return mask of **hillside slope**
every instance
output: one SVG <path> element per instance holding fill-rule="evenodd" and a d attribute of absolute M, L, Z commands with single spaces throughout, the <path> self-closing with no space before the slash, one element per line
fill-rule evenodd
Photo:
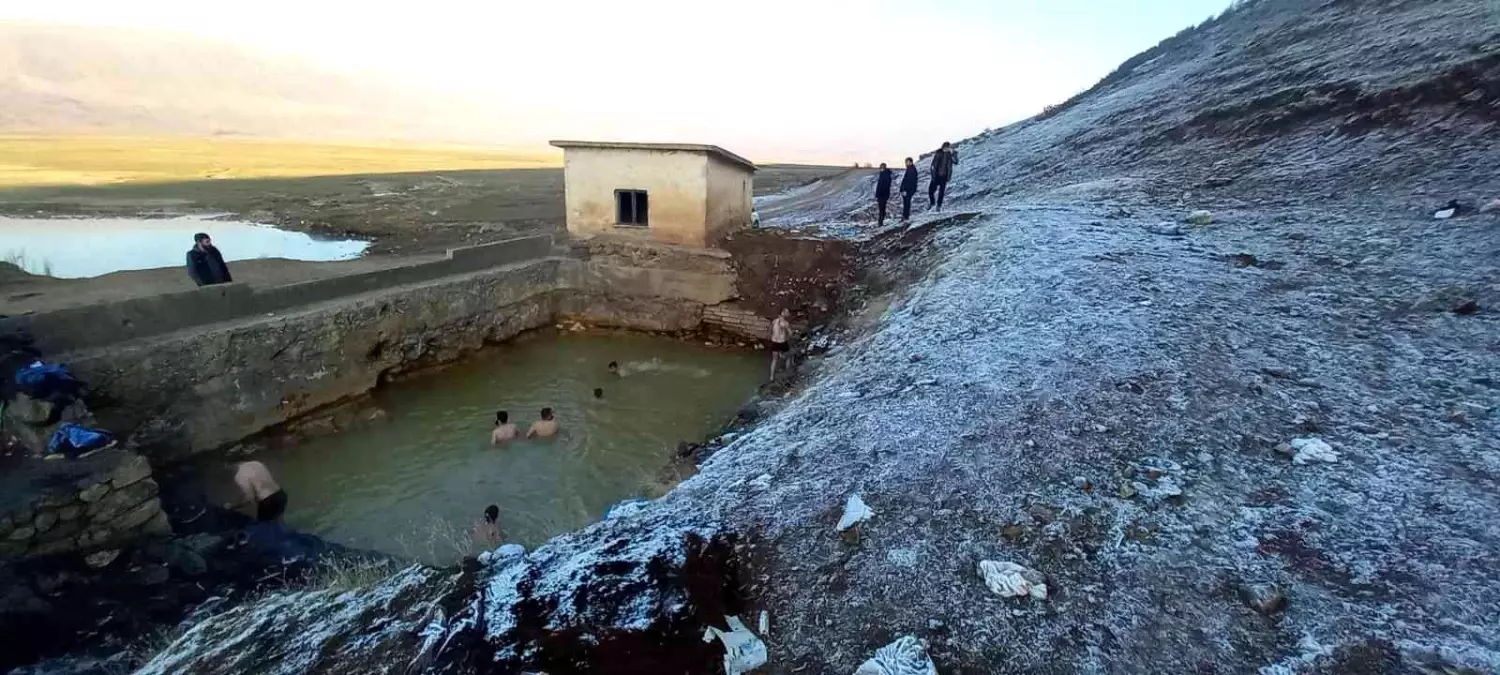
<path fill-rule="evenodd" d="M 420 93 L 371 83 L 218 42 L 167 31 L 0 22 L 0 120 L 0 133 L 85 133 L 233 135 L 285 138 L 505 142 L 500 120 L 455 112 L 461 106 L 441 105 Z"/>
<path fill-rule="evenodd" d="M 1095 89 L 1038 118 L 965 142 L 948 210 L 976 214 L 968 220 L 920 219 L 938 264 L 899 294 L 871 330 L 844 336 L 822 360 L 815 381 L 663 499 L 479 572 L 473 604 L 425 641 L 465 645 L 438 655 L 447 672 L 494 672 L 499 662 L 573 673 L 581 661 L 547 662 L 528 648 L 556 638 L 595 658 L 651 626 L 669 624 L 689 636 L 715 611 L 640 591 L 648 572 L 699 559 L 658 543 L 683 532 L 715 553 L 717 532 L 737 532 L 746 614 L 768 612 L 769 673 L 850 673 L 879 646 L 908 633 L 924 639 L 940 673 L 1479 673 L 1500 671 L 1500 485 L 1500 216 L 1480 213 L 1437 222 L 1430 213 L 1446 201 L 1500 198 L 1498 11 L 1493 0 L 1257 0 L 1140 56 Z M 1003 599 L 987 589 L 976 570 L 980 560 L 1012 561 L 1042 572 L 1050 589 L 1046 600 Z M 869 186 L 858 186 L 784 220 L 870 230 Z M 152 672 L 225 672 L 216 651 L 187 638 L 165 652 Z M 849 495 L 859 494 L 875 513 L 852 542 L 832 531 Z M 1293 461 L 1284 446 L 1305 437 L 1326 441 L 1336 461 Z M 206 622 L 196 635 L 251 635 L 243 612 Z M 270 642 L 294 625 L 269 610 L 249 613 Z M 413 645 L 409 632 L 364 632 L 364 644 Z M 607 672 L 654 672 L 616 654 Z M 1191 209 L 1212 209 L 1212 226 L 1183 224 Z M 330 658 L 320 670 L 353 673 L 360 664 Z M 370 594 L 372 604 L 401 589 L 399 579 Z M 327 654 L 347 640 L 318 633 Z"/>

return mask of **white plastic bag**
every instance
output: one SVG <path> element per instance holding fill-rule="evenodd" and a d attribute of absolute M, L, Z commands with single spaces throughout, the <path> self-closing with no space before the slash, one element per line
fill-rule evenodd
<path fill-rule="evenodd" d="M 1049 593 L 1043 577 L 1039 572 L 1014 563 L 985 560 L 978 564 L 980 574 L 991 591 L 1004 597 L 1029 597 L 1044 601 Z"/>
<path fill-rule="evenodd" d="M 740 675 L 751 671 L 767 662 L 767 646 L 747 628 L 737 616 L 730 616 L 725 618 L 729 628 L 727 632 L 711 626 L 704 633 L 704 641 L 709 642 L 716 638 L 722 642 L 725 648 L 724 667 L 726 675 Z"/>
<path fill-rule="evenodd" d="M 908 635 L 880 648 L 873 657 L 865 662 L 855 671 L 854 675 L 937 675 L 936 667 L 926 653 L 922 642 L 913 636 Z"/>
<path fill-rule="evenodd" d="M 874 513 L 863 501 L 858 494 L 852 494 L 848 498 L 844 512 L 836 527 L 836 531 L 843 532 L 856 524 L 872 517 Z"/>

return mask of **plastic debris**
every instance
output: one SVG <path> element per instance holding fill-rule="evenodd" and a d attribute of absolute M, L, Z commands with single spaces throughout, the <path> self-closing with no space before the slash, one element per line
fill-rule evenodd
<path fill-rule="evenodd" d="M 519 544 L 509 543 L 501 546 L 492 551 L 487 551 L 480 553 L 476 558 L 481 565 L 490 566 L 515 558 L 525 555 L 525 547 Z"/>
<path fill-rule="evenodd" d="M 1210 225 L 1213 221 L 1213 215 L 1211 211 L 1199 209 L 1191 212 L 1187 218 L 1188 222 L 1198 226 Z"/>
<path fill-rule="evenodd" d="M 937 675 L 936 667 L 927 654 L 923 643 L 914 636 L 906 635 L 877 650 L 874 656 L 859 666 L 853 675 Z"/>
<path fill-rule="evenodd" d="M 759 634 L 764 636 L 769 634 L 769 613 L 763 609 L 759 614 L 758 621 L 758 630 Z"/>
<path fill-rule="evenodd" d="M 711 626 L 706 629 L 703 638 L 703 642 L 710 642 L 716 638 L 722 642 L 725 648 L 724 667 L 725 675 L 738 675 L 749 672 L 767 662 L 767 646 L 749 630 L 737 616 L 729 616 L 725 619 L 729 629 L 727 632 Z"/>
<path fill-rule="evenodd" d="M 1312 437 L 1292 439 L 1289 444 L 1295 453 L 1292 460 L 1295 465 L 1302 465 L 1314 462 L 1325 462 L 1332 463 L 1337 462 L 1339 458 L 1338 454 L 1329 444 L 1318 438 Z"/>
<path fill-rule="evenodd" d="M 872 517 L 874 513 L 863 501 L 858 494 L 851 494 L 847 501 L 844 513 L 835 528 L 840 532 L 845 531 L 856 524 Z"/>
<path fill-rule="evenodd" d="M 991 591 L 1004 597 L 1029 597 L 1039 600 L 1045 600 L 1048 595 L 1048 590 L 1041 573 L 1015 563 L 985 560 L 979 563 L 979 573 Z"/>

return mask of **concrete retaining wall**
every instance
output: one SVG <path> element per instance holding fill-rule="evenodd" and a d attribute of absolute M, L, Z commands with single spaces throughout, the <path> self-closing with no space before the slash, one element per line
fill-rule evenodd
<path fill-rule="evenodd" d="M 84 459 L 59 461 L 33 460 L 8 468 L 4 481 L 4 501 L 0 503 L 0 558 L 32 557 L 113 547 L 143 535 L 171 535 L 171 529 L 161 505 L 150 465 L 143 456 L 119 450 L 107 450 Z"/>
<path fill-rule="evenodd" d="M 548 257 L 554 253 L 552 238 L 544 235 L 449 250 L 445 259 L 282 286 L 257 289 L 249 285 L 236 283 L 60 310 L 0 320 L 0 331 L 17 328 L 27 331 L 44 353 L 62 354 L 219 323 L 261 316 L 355 295 Z"/>
<path fill-rule="evenodd" d="M 60 344 L 73 348 L 63 356 L 99 396 L 93 411 L 97 424 L 135 442 L 154 461 L 169 461 L 228 445 L 366 393 L 391 375 L 460 359 L 471 352 L 563 318 L 595 325 L 657 331 L 692 331 L 708 320 L 731 332 L 758 338 L 765 324 L 747 310 L 718 307 L 736 296 L 735 271 L 726 253 L 594 242 L 573 256 L 557 257 L 548 236 L 455 250 L 443 261 L 258 290 L 230 285 L 91 308 L 88 312 L 22 317 L 53 332 L 37 333 L 45 351 L 56 354 Z M 79 327 L 91 324 L 103 326 L 94 332 Z"/>

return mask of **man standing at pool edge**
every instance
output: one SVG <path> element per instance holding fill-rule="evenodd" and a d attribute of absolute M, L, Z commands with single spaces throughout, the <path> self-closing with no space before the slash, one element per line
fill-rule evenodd
<path fill-rule="evenodd" d="M 772 354 L 772 359 L 770 371 L 770 379 L 774 380 L 782 357 L 790 359 L 789 346 L 790 333 L 789 310 L 783 308 L 777 317 L 772 321 L 770 339 L 770 350 Z"/>
<path fill-rule="evenodd" d="M 198 233 L 194 235 L 195 245 L 186 253 L 186 264 L 189 275 L 199 287 L 203 286 L 233 282 L 232 278 L 220 251 L 214 246 L 209 235 L 205 233 Z"/>

